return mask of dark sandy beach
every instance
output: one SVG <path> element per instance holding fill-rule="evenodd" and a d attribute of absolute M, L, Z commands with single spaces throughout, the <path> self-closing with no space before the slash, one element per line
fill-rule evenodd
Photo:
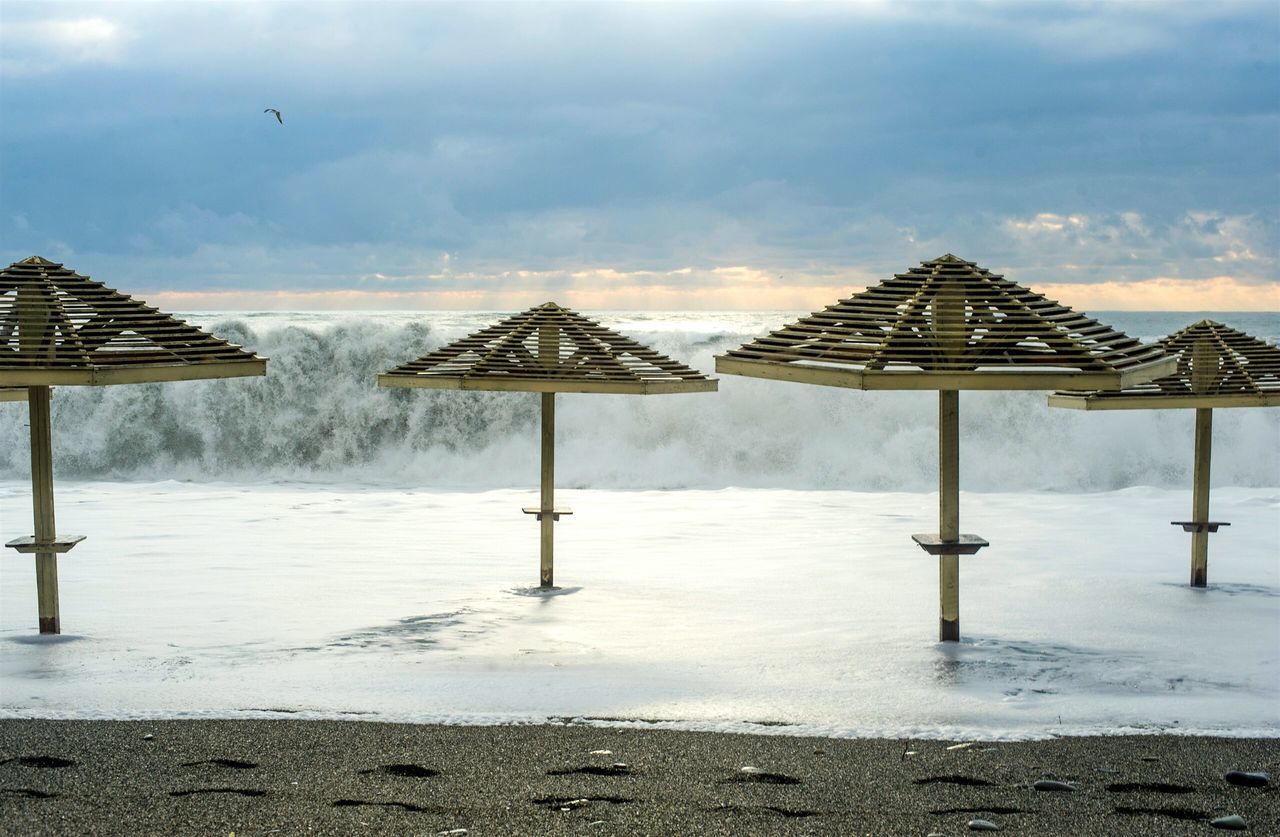
<path fill-rule="evenodd" d="M 1157 736 L 1069 738 L 1019 743 L 976 743 L 956 749 L 950 741 L 846 740 L 547 725 L 476 727 L 309 721 L 84 721 L 0 720 L 0 829 L 7 834 L 288 834 L 300 833 L 483 834 L 968 834 L 970 820 L 986 819 L 1012 834 L 1218 834 L 1210 820 L 1230 814 L 1243 817 L 1251 834 L 1280 834 L 1280 802 L 1276 787 L 1236 787 L 1222 778 L 1230 770 L 1265 771 L 1276 777 L 1280 764 L 1280 740 Z M 1034 790 L 1040 778 L 1073 783 L 1075 791 Z"/>

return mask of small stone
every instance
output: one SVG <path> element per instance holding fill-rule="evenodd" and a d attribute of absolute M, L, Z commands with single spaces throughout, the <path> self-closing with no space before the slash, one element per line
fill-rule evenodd
<path fill-rule="evenodd" d="M 1246 821 L 1240 815 L 1228 815 L 1211 820 L 1210 825 L 1213 827 L 1226 830 L 1246 830 L 1247 826 Z"/>
<path fill-rule="evenodd" d="M 1142 761 L 1151 762 L 1156 762 L 1161 759 L 1157 756 L 1153 756 L 1149 755 L 1140 757 Z"/>
<path fill-rule="evenodd" d="M 462 837 L 468 833 L 467 828 L 458 828 L 450 830 L 437 831 L 437 837 Z"/>
<path fill-rule="evenodd" d="M 740 772 L 747 774 L 758 774 L 764 772 L 761 768 L 756 767 L 752 766 L 744 766 L 740 768 Z"/>
<path fill-rule="evenodd" d="M 142 739 L 147 741 L 152 740 L 154 739 L 154 735 L 150 733 L 148 733 L 144 735 L 143 734 Z"/>
<path fill-rule="evenodd" d="M 1038 791 L 1055 792 L 1073 792 L 1078 789 L 1072 784 L 1055 780 L 1042 779 L 1037 781 L 1033 784 L 1033 788 Z"/>
<path fill-rule="evenodd" d="M 611 764 L 612 769 L 625 770 L 628 768 L 628 764 L 621 762 L 615 762 Z"/>
<path fill-rule="evenodd" d="M 952 745 L 946 747 L 946 751 L 953 751 L 967 749 L 973 746 L 973 742 L 966 742 Z"/>
<path fill-rule="evenodd" d="M 591 755 L 612 755 L 612 751 L 605 749 L 599 749 L 597 750 L 593 750 L 588 753 Z"/>
<path fill-rule="evenodd" d="M 977 831 L 995 831 L 1002 830 L 1000 826 L 990 821 L 983 819 L 973 819 L 968 822 L 967 826 L 970 830 Z"/>
<path fill-rule="evenodd" d="M 1251 787 L 1267 787 L 1270 783 L 1270 777 L 1268 773 L 1262 772 L 1254 772 L 1236 771 L 1232 770 L 1224 774 L 1223 779 L 1231 784 L 1240 786 Z"/>

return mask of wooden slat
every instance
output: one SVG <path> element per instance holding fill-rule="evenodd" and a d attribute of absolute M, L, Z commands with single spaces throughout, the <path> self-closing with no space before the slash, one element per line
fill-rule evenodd
<path fill-rule="evenodd" d="M 35 385 L 84 385 L 95 386 L 256 376 L 266 375 L 266 359 L 251 356 L 246 359 L 227 362 L 189 363 L 181 365 L 163 364 L 146 365 L 138 364 L 115 368 L 63 369 L 36 368 L 26 369 L 8 369 L 0 365 L 0 385 L 30 386 Z"/>
<path fill-rule="evenodd" d="M 1214 321 L 1202 320 L 1155 343 L 1171 366 L 1167 373 L 1147 382 L 1127 384 L 1119 391 L 1087 391 L 1077 386 L 1049 396 L 1049 406 L 1088 410 L 1165 409 L 1280 406 L 1280 348 Z"/>
<path fill-rule="evenodd" d="M 107 384 L 264 374 L 264 359 L 60 265 L 36 256 L 0 270 L 0 384 Z"/>
<path fill-rule="evenodd" d="M 546 392 L 650 395 L 695 392 L 715 392 L 719 381 L 713 377 L 703 381 L 647 382 L 606 381 L 588 380 L 580 381 L 547 379 L 543 380 L 520 378 L 469 378 L 438 376 L 412 376 L 383 373 L 377 376 L 378 386 L 392 388 L 419 388 L 476 391 Z"/>
<path fill-rule="evenodd" d="M 1145 409 L 1228 408 L 1267 407 L 1280 406 L 1280 393 L 1252 395 L 1248 394 L 1204 396 L 1171 394 L 1166 396 L 1158 394 L 1138 395 L 1124 395 L 1123 391 L 1104 393 L 1110 397 L 1104 398 L 1092 397 L 1099 393 L 1054 392 L 1047 398 L 1051 407 L 1092 411 Z"/>
<path fill-rule="evenodd" d="M 649 394 L 715 391 L 718 381 L 563 307 L 549 302 L 511 317 L 378 376 L 379 386 L 478 390 Z"/>
<path fill-rule="evenodd" d="M 1118 387 L 1121 381 L 1146 380 L 1169 371 L 1158 365 L 1164 353 L 966 261 L 947 254 L 774 331 L 717 358 L 718 371 L 790 380 L 833 383 L 833 369 L 846 369 L 852 380 L 834 385 L 868 388 L 933 388 L 935 383 L 969 389 L 1040 388 L 1067 385 L 1074 379 L 1095 381 L 1094 386 Z M 806 367 L 814 363 L 824 364 L 823 372 L 781 372 L 782 367 Z M 778 366 L 776 375 L 751 364 Z M 938 318 L 939 309 L 957 312 L 952 317 Z"/>
<path fill-rule="evenodd" d="M 1070 370 L 1040 371 L 1031 368 L 991 371 L 925 371 L 917 369 L 893 369 L 882 371 L 866 371 L 834 365 L 825 366 L 794 363 L 777 363 L 722 355 L 715 358 L 717 373 L 867 390 L 1052 390 L 1071 385 L 1118 389 L 1122 385 L 1121 372 L 1087 372 Z M 1156 365 L 1151 374 L 1157 374 L 1168 365 Z M 1141 375 L 1142 369 L 1132 371 Z"/>

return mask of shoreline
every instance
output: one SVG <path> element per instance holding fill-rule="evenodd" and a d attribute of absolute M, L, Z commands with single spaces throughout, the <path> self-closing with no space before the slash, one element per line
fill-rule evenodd
<path fill-rule="evenodd" d="M 163 710 L 92 715 L 75 711 L 37 711 L 0 708 L 0 722 L 105 722 L 138 723 L 181 721 L 238 723 L 284 721 L 307 723 L 358 723 L 429 727 L 555 727 L 839 740 L 887 740 L 987 744 L 1020 743 L 1082 738 L 1140 738 L 1165 736 L 1233 740 L 1280 741 L 1280 726 L 1242 727 L 1187 727 L 1155 724 L 1107 726 L 1063 725 L 1036 729 L 970 726 L 898 728 L 876 727 L 842 727 L 812 723 L 769 720 L 752 721 L 581 715 L 530 715 L 495 713 L 428 715 L 372 711 L 271 708 L 216 709 L 178 712 Z"/>
<path fill-rule="evenodd" d="M 1239 814 L 1251 833 L 1280 833 L 1280 792 L 1274 779 L 1267 788 L 1237 787 L 1222 779 L 1229 770 L 1280 772 L 1280 739 L 1209 737 L 1169 734 L 1063 737 L 1043 740 L 975 743 L 925 739 L 842 739 L 585 725 L 444 726 L 359 720 L 76 720 L 0 719 L 0 832 L 8 834 L 189 834 L 345 833 L 484 834 L 964 834 L 971 819 L 986 819 L 1015 834 L 1204 834 L 1213 818 Z M 1032 784 L 1044 778 L 1070 783 L 1074 792 L 1035 791 Z"/>

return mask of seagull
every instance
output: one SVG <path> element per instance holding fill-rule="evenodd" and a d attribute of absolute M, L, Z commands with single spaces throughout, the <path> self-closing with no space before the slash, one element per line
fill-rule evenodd
<path fill-rule="evenodd" d="M 282 116 L 279 110 L 272 108 L 267 108 L 262 112 L 266 113 L 270 113 L 274 114 L 279 123 L 283 124 Z"/>

